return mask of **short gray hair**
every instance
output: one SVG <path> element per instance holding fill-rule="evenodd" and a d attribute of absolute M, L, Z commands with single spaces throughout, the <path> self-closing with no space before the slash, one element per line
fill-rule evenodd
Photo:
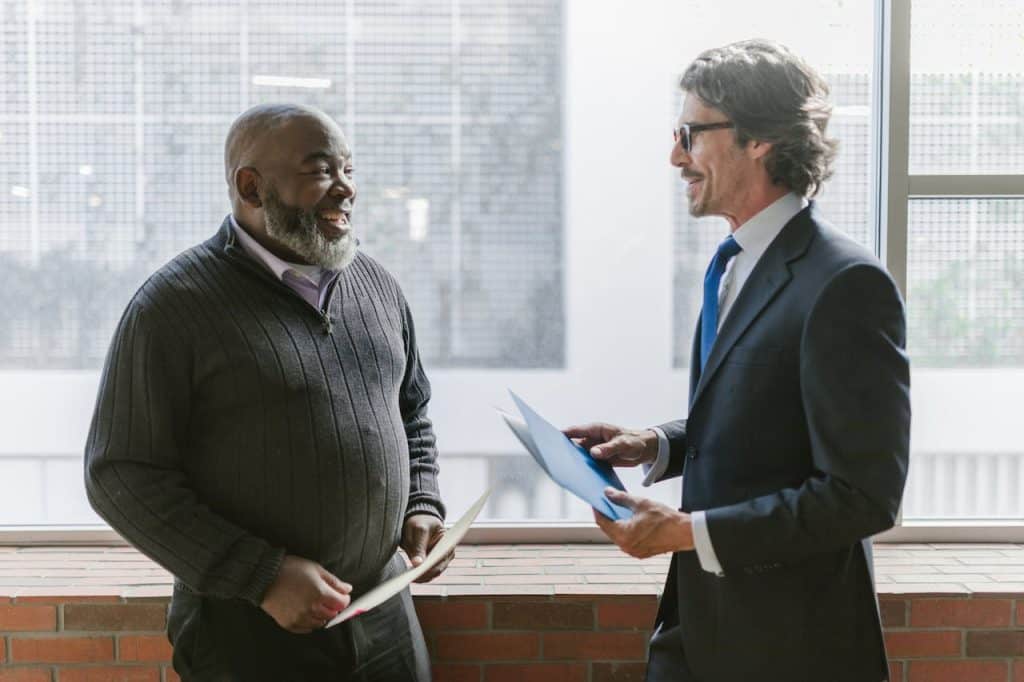
<path fill-rule="evenodd" d="M 696 96 L 706 105 L 720 110 L 734 123 L 736 142 L 743 147 L 751 139 L 772 143 L 773 147 L 764 162 L 772 181 L 805 196 L 814 196 L 831 175 L 838 142 L 825 134 L 832 110 L 827 82 L 806 63 L 781 44 L 756 38 L 705 51 L 686 69 L 679 82 L 679 88 Z"/>

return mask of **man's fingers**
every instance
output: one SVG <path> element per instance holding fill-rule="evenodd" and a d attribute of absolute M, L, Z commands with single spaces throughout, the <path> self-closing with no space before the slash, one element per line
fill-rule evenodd
<path fill-rule="evenodd" d="M 452 549 L 434 566 L 423 575 L 418 578 L 415 582 L 420 583 L 427 583 L 441 575 L 453 559 L 455 554 L 454 549 Z"/>
<path fill-rule="evenodd" d="M 413 566 L 417 566 L 422 563 L 425 557 L 429 536 L 426 528 L 419 526 L 412 526 L 408 528 L 406 548 L 405 549 Z"/>
<path fill-rule="evenodd" d="M 614 536 L 617 530 L 614 520 L 610 519 L 596 509 L 593 509 L 594 517 L 597 524 L 608 537 L 614 540 Z"/>
<path fill-rule="evenodd" d="M 311 615 L 314 621 L 318 623 L 332 618 L 339 613 L 342 609 L 330 609 L 321 604 L 314 604 L 311 608 Z"/>
<path fill-rule="evenodd" d="M 631 510 L 635 511 L 640 503 L 641 499 L 627 493 L 611 487 L 607 487 L 604 491 L 606 498 L 617 505 L 626 507 Z"/>
<path fill-rule="evenodd" d="M 321 570 L 321 577 L 335 590 L 343 594 L 349 594 L 353 587 L 325 569 Z"/>
<path fill-rule="evenodd" d="M 335 612 L 339 611 L 345 608 L 351 600 L 348 594 L 344 594 L 334 590 L 335 589 L 329 587 L 322 591 L 320 598 L 316 605 L 318 605 Z"/>
<path fill-rule="evenodd" d="M 334 576 L 324 570 L 321 574 L 323 582 L 320 588 L 320 598 L 317 604 L 336 613 L 346 607 L 350 601 L 349 593 L 351 592 L 351 586 L 341 581 Z"/>
<path fill-rule="evenodd" d="M 595 425 L 591 424 L 586 425 L 575 425 L 563 429 L 563 433 L 566 437 L 574 439 L 589 439 L 595 437 Z"/>

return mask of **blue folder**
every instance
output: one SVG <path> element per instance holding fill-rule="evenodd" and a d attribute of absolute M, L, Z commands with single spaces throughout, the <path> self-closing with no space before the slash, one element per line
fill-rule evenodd
<path fill-rule="evenodd" d="M 605 497 L 604 488 L 611 487 L 625 491 L 624 487 L 611 465 L 594 459 L 587 451 L 565 436 L 562 432 L 539 415 L 514 393 L 509 391 L 524 419 L 532 444 L 525 441 L 521 432 L 510 421 L 509 426 L 548 475 L 563 488 L 613 520 L 624 520 L 630 518 L 633 512 L 627 508 L 613 503 Z"/>

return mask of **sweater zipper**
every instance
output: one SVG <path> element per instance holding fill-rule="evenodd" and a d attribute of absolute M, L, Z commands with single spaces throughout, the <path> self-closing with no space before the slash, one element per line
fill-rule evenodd
<path fill-rule="evenodd" d="M 338 273 L 330 286 L 325 302 L 324 309 L 319 311 L 325 335 L 333 335 L 333 321 L 328 311 L 330 310 L 332 301 L 337 289 L 340 285 L 341 273 Z"/>
<path fill-rule="evenodd" d="M 268 273 L 264 267 L 254 262 L 247 255 L 235 253 L 239 248 L 234 242 L 233 230 L 229 235 L 224 251 L 231 257 L 241 263 L 259 276 L 269 280 L 285 290 L 293 297 L 299 301 L 307 308 L 311 307 L 318 315 L 323 331 L 325 335 L 333 335 L 333 321 L 328 312 L 336 290 L 340 284 L 340 273 L 337 275 L 325 302 L 325 311 L 311 305 L 300 295 L 288 286 Z"/>

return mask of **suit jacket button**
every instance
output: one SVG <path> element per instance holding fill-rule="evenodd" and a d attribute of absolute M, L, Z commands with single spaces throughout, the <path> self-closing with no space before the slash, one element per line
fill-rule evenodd
<path fill-rule="evenodd" d="M 686 447 L 685 453 L 686 457 L 692 460 L 696 458 L 698 453 L 697 449 L 693 445 Z"/>

